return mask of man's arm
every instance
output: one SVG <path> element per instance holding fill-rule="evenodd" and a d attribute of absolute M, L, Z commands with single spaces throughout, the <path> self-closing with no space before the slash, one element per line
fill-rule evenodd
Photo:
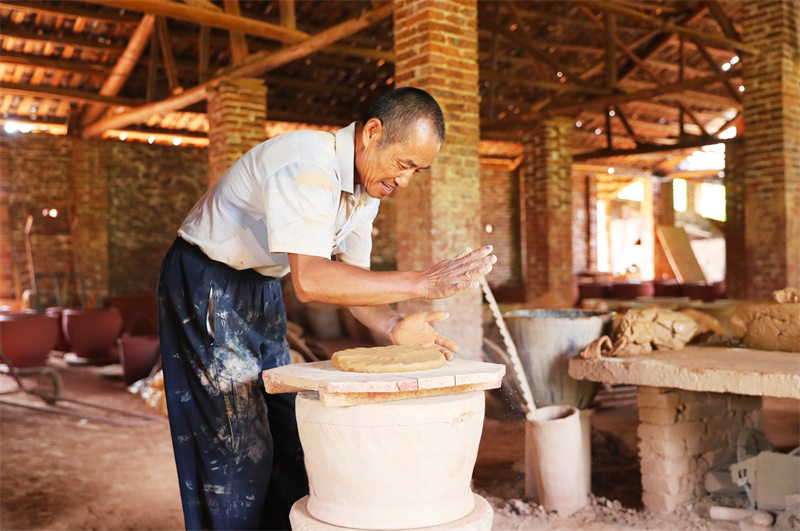
<path fill-rule="evenodd" d="M 288 253 L 294 288 L 298 299 L 303 302 L 315 301 L 346 306 L 370 306 L 387 304 L 415 298 L 437 299 L 445 298 L 470 287 L 477 287 L 479 278 L 489 272 L 496 261 L 491 246 L 486 246 L 458 258 L 444 260 L 423 271 L 393 272 L 374 272 L 341 262 L 313 256 Z"/>

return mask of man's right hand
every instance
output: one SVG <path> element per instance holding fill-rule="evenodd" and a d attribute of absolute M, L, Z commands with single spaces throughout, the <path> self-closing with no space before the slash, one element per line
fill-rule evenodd
<path fill-rule="evenodd" d="M 489 273 L 492 269 L 492 265 L 497 262 L 497 257 L 491 253 L 493 249 L 491 245 L 487 245 L 476 250 L 471 251 L 452 259 L 445 259 L 426 270 L 422 272 L 426 280 L 426 284 L 424 298 L 429 299 L 436 299 L 445 298 L 465 289 L 479 287 L 479 279 Z"/>

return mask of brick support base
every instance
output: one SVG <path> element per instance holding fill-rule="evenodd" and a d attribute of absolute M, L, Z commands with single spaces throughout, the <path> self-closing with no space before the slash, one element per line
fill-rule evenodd
<path fill-rule="evenodd" d="M 209 91 L 207 109 L 209 128 L 209 186 L 214 184 L 231 165 L 250 149 L 265 140 L 266 102 L 266 88 L 262 79 L 243 78 L 224 82 Z"/>
<path fill-rule="evenodd" d="M 481 241 L 480 225 L 479 106 L 477 49 L 477 6 L 475 0 L 395 0 L 394 21 L 396 85 L 419 87 L 431 93 L 442 107 L 446 123 L 446 139 L 429 172 L 416 178 L 408 188 L 399 192 L 397 199 L 397 221 L 398 268 L 402 270 L 421 270 L 442 259 L 457 255 L 467 247 L 477 248 Z M 481 296 L 479 289 L 471 289 L 449 298 L 435 301 L 417 300 L 400 304 L 400 311 L 404 313 L 415 311 L 449 311 L 450 319 L 437 325 L 437 330 L 459 343 L 461 359 L 482 359 Z"/>
<path fill-rule="evenodd" d="M 677 506 L 705 495 L 704 477 L 721 452 L 736 450 L 739 433 L 743 428 L 761 429 L 763 425 L 762 402 L 761 397 L 730 394 L 697 392 L 641 386 L 638 393 L 639 422 L 638 431 L 644 505 L 647 510 L 664 513 L 673 511 Z"/>

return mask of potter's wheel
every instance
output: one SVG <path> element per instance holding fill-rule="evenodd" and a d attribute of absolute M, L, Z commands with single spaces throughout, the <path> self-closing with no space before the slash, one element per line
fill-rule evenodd
<path fill-rule="evenodd" d="M 266 391 L 271 394 L 309 390 L 318 392 L 323 406 L 343 406 L 461 392 L 499 388 L 506 370 L 505 365 L 466 360 L 454 360 L 445 363 L 443 367 L 433 370 L 387 373 L 365 373 L 345 372 L 335 369 L 330 361 L 326 361 L 288 365 L 263 371 L 263 379 Z"/>

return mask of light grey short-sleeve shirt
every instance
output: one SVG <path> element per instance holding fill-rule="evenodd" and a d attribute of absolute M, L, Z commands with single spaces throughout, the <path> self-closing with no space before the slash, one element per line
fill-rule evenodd
<path fill-rule="evenodd" d="M 182 238 L 198 246 L 211 258 L 237 269 L 253 269 L 266 276 L 280 277 L 289 272 L 287 252 L 329 258 L 335 254 L 341 261 L 368 269 L 370 262 L 372 223 L 378 211 L 379 200 L 369 196 L 360 184 L 354 183 L 354 145 L 355 123 L 334 133 L 315 131 L 300 131 L 287 133 L 263 142 L 246 153 L 204 195 L 194 206 L 178 231 Z"/>

